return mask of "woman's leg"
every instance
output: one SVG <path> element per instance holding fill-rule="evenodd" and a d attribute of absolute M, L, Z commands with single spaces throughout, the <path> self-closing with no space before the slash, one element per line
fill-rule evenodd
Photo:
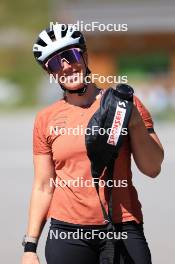
<path fill-rule="evenodd" d="M 115 264 L 150 264 L 152 263 L 151 258 L 151 254 L 145 237 L 142 224 L 138 224 L 132 221 L 130 222 L 129 222 L 117 225 L 117 230 L 120 232 L 127 232 L 127 239 L 123 239 L 119 240 L 115 243 Z"/>
<path fill-rule="evenodd" d="M 95 249 L 95 244 L 94 247 L 92 241 L 90 241 L 83 239 L 77 239 L 69 237 L 69 238 L 62 239 L 66 235 L 68 237 L 68 230 L 60 229 L 53 229 L 51 227 L 48 235 L 45 249 L 45 253 L 47 264 L 98 264 L 99 262 L 99 257 L 98 250 Z M 63 237 L 61 239 L 60 237 L 60 233 L 62 232 Z M 53 235 L 53 233 L 56 234 L 56 239 Z"/>

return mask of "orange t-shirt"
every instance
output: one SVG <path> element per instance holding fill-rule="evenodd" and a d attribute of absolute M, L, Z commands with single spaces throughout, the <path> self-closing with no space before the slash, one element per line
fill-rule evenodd
<path fill-rule="evenodd" d="M 37 115 L 34 126 L 33 135 L 33 154 L 36 155 L 44 154 L 52 156 L 54 162 L 57 179 L 52 199 L 47 217 L 51 217 L 65 222 L 84 225 L 104 225 L 104 219 L 98 195 L 95 187 L 92 183 L 91 166 L 87 153 L 85 143 L 85 129 L 91 117 L 100 106 L 100 95 L 89 108 L 83 108 L 69 104 L 63 99 L 40 111 Z M 128 135 L 126 138 L 120 150 L 119 155 L 115 162 L 113 178 L 118 185 L 112 190 L 113 212 L 113 220 L 115 223 L 134 220 L 138 222 L 143 221 L 141 205 L 138 199 L 137 192 L 132 183 L 131 160 L 131 152 Z M 134 102 L 138 109 L 142 117 L 146 127 L 151 130 L 153 127 L 153 123 L 150 114 L 137 97 L 134 97 Z M 101 200 L 107 211 L 108 207 L 106 189 L 102 183 L 99 189 Z M 104 174 L 100 176 L 103 181 Z"/>

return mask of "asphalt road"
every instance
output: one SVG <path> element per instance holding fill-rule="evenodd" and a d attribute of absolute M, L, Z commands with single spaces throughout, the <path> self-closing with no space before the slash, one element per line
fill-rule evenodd
<path fill-rule="evenodd" d="M 34 117 L 36 112 L 21 112 L 19 113 L 0 115 L 1 132 L 0 143 L 0 169 L 1 181 L 0 190 L 1 222 L 0 226 L 1 230 L 1 250 L 0 259 L 1 263 L 10 264 L 19 264 L 22 253 L 21 240 L 25 231 L 27 220 L 27 212 L 33 176 L 32 153 L 32 130 Z M 165 160 L 163 165 L 161 174 L 155 179 L 151 179 L 143 175 L 133 166 L 134 182 L 137 188 L 143 208 L 145 225 L 145 232 L 152 254 L 153 264 L 173 264 L 175 257 L 175 234 L 174 230 L 175 216 L 174 202 L 175 166 L 175 125 L 162 123 L 164 124 L 156 124 L 156 130 L 164 146 L 165 152 Z M 39 253 L 42 264 L 46 263 L 44 259 L 44 241 L 46 237 L 48 226 L 47 224 L 42 236 L 39 247 Z"/>

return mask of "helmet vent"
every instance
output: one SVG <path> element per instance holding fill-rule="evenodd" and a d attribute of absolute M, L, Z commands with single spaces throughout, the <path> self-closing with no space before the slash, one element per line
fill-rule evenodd
<path fill-rule="evenodd" d="M 43 47 L 46 47 L 47 45 L 40 37 L 37 42 L 37 44 Z"/>
<path fill-rule="evenodd" d="M 41 56 L 42 52 L 40 51 L 35 51 L 34 54 L 35 58 L 39 58 Z"/>
<path fill-rule="evenodd" d="M 62 38 L 66 36 L 68 28 L 68 27 L 67 25 L 65 29 L 65 25 L 62 25 L 61 34 Z"/>
<path fill-rule="evenodd" d="M 52 41 L 56 41 L 56 39 L 55 35 L 53 31 L 49 31 L 51 32 L 48 32 L 48 34 Z"/>
<path fill-rule="evenodd" d="M 78 31 L 74 31 L 71 37 L 75 39 L 76 38 L 80 37 L 80 33 Z"/>

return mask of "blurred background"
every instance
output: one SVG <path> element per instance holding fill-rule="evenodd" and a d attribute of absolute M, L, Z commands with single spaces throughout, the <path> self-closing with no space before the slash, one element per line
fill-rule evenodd
<path fill-rule="evenodd" d="M 91 1 L 50 1 L 42 0 L 25 2 L 20 0 L 11 1 L 0 0 L 0 54 L 1 58 L 0 71 L 0 120 L 1 126 L 0 149 L 1 162 L 0 166 L 1 172 L 1 226 L 2 252 L 0 258 L 4 263 L 20 264 L 20 258 L 22 253 L 21 240 L 26 228 L 28 203 L 30 195 L 33 174 L 32 155 L 32 134 L 33 122 L 37 111 L 62 97 L 62 92 L 56 83 L 49 84 L 49 78 L 35 62 L 32 52 L 32 46 L 39 32 L 49 26 L 50 22 L 67 23 L 74 24 L 81 20 L 84 24 L 96 21 L 103 24 L 127 24 L 128 32 L 110 32 L 104 31 L 84 32 L 87 40 L 90 70 L 103 76 L 113 75 L 127 76 L 128 83 L 134 87 L 136 93 L 150 111 L 154 119 L 156 130 L 165 148 L 165 159 L 160 176 L 153 180 L 142 175 L 133 164 L 134 182 L 138 190 L 140 199 L 143 205 L 145 224 L 145 232 L 152 252 L 153 264 L 173 263 L 174 258 L 175 244 L 173 223 L 174 219 L 174 180 L 173 176 L 175 161 L 174 149 L 175 111 L 175 2 L 170 0 L 164 1 L 127 0 Z M 44 241 L 46 237 L 48 225 L 46 226 L 40 244 L 39 251 L 41 258 L 41 263 L 45 263 L 44 256 Z M 112 85 L 106 83 L 102 84 L 96 83 L 104 89 Z"/>

